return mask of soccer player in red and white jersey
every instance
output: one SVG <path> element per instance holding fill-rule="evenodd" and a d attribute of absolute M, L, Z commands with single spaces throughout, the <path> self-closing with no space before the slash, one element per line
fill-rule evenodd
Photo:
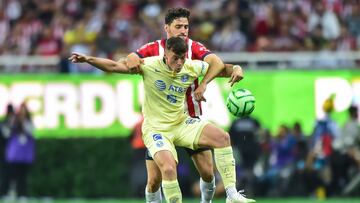
<path fill-rule="evenodd" d="M 205 46 L 198 42 L 192 40 L 188 37 L 190 12 L 184 8 L 173 8 L 169 9 L 165 17 L 165 24 L 164 28 L 168 38 L 176 36 L 182 37 L 187 43 L 188 47 L 187 58 L 202 60 L 210 64 L 209 69 L 200 84 L 197 78 L 186 93 L 187 99 L 186 97 L 185 107 L 188 113 L 192 117 L 198 117 L 202 114 L 201 101 L 206 100 L 203 96 L 207 83 L 217 76 L 223 76 L 230 75 L 230 81 L 231 85 L 239 81 L 243 78 L 243 75 L 241 67 L 237 65 L 234 66 L 229 64 L 224 65 L 223 61 L 216 55 L 208 50 Z M 215 192 L 215 185 L 212 154 L 209 148 L 194 151 L 189 149 L 186 149 L 193 161 L 201 177 L 200 179 L 201 203 L 211 202 Z M 156 203 L 161 201 L 161 192 L 160 188 L 161 180 L 161 173 L 157 165 L 147 153 L 146 158 L 146 163 L 148 176 L 147 185 L 145 190 L 146 198 L 146 202 Z M 161 39 L 147 44 L 143 46 L 135 52 L 128 55 L 126 60 L 127 62 L 127 66 L 135 73 L 139 72 L 139 68 L 142 58 L 153 56 L 164 55 L 165 39 Z M 228 193 L 234 191 L 226 191 Z"/>

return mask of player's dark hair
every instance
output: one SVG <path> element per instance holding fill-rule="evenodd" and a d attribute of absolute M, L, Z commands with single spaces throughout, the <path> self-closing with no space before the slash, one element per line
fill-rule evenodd
<path fill-rule="evenodd" d="M 188 48 L 186 43 L 185 40 L 180 37 L 171 37 L 166 40 L 166 49 L 169 50 L 173 51 L 176 55 L 182 55 L 186 53 Z"/>
<path fill-rule="evenodd" d="M 190 11 L 188 9 L 179 7 L 177 8 L 172 8 L 168 10 L 165 16 L 165 24 L 170 25 L 175 19 L 183 17 L 188 19 L 189 20 L 190 15 Z"/>

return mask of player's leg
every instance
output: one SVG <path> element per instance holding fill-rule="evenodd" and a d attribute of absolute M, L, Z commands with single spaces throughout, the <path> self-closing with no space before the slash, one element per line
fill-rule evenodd
<path fill-rule="evenodd" d="M 162 179 L 162 186 L 165 198 L 168 203 L 181 203 L 182 201 L 182 197 L 178 181 L 177 180 L 177 174 L 176 161 L 171 151 L 166 150 L 162 150 L 155 153 L 154 157 L 153 157 L 156 164 L 159 168 L 161 173 Z"/>
<path fill-rule="evenodd" d="M 143 141 L 146 146 L 159 169 L 161 173 L 163 193 L 167 202 L 182 203 L 182 196 L 179 185 L 177 179 L 177 170 L 176 166 L 177 162 L 177 153 L 174 146 L 173 142 L 166 133 L 154 132 L 152 128 L 143 124 L 142 131 L 143 129 Z"/>
<path fill-rule="evenodd" d="M 162 202 L 161 189 L 161 183 L 162 179 L 161 176 L 161 172 L 148 151 L 147 149 L 145 157 L 146 161 L 147 177 L 147 184 L 145 190 L 145 195 L 146 203 L 160 203 Z"/>
<path fill-rule="evenodd" d="M 206 146 L 214 148 L 215 162 L 218 170 L 222 178 L 227 195 L 227 202 L 236 202 L 240 203 L 255 202 L 254 200 L 248 199 L 239 194 L 236 189 L 236 181 L 235 162 L 231 145 L 230 140 L 229 134 L 214 125 L 209 123 L 203 129 L 201 133 L 198 141 L 198 145 L 204 147 Z"/>
<path fill-rule="evenodd" d="M 195 166 L 199 173 L 200 177 L 200 183 L 201 199 L 201 203 L 209 203 L 213 199 L 215 192 L 215 180 L 213 166 L 212 152 L 209 148 L 205 148 L 196 150 L 186 149 L 187 153 L 190 155 L 193 161 Z"/>

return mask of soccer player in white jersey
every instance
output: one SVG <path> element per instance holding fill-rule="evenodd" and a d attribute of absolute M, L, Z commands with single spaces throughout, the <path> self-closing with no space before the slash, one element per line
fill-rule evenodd
<path fill-rule="evenodd" d="M 181 37 L 186 41 L 188 48 L 185 58 L 202 60 L 210 64 L 210 70 L 216 70 L 224 66 L 222 60 L 200 43 L 192 40 L 188 36 L 190 11 L 184 8 L 170 8 L 165 15 L 165 24 L 164 29 L 168 38 L 176 36 Z M 201 203 L 210 203 L 215 193 L 215 179 L 214 175 L 212 154 L 209 148 L 204 148 L 193 150 L 185 148 L 186 152 L 190 155 L 200 175 Z M 145 190 L 146 202 L 158 203 L 161 202 L 161 189 L 160 191 L 161 176 L 160 172 L 150 155 L 147 152 L 146 156 L 147 178 L 147 185 Z M 154 56 L 163 56 L 164 54 L 165 43 L 166 39 L 160 39 L 146 44 L 133 53 L 129 54 L 127 61 L 128 65 L 132 71 L 137 72 L 142 58 Z M 199 87 L 199 82 L 196 78 L 194 82 L 186 91 L 185 108 L 187 113 L 192 117 L 199 118 L 202 114 L 201 102 L 195 99 L 196 94 L 195 90 Z M 243 78 L 243 75 L 241 67 L 237 65 L 226 64 L 226 69 L 217 76 L 231 75 L 230 81 L 231 85 L 239 81 Z M 203 85 L 201 90 L 204 90 Z"/>
<path fill-rule="evenodd" d="M 172 37 L 166 40 L 166 45 L 164 56 L 151 57 L 144 59 L 144 63 L 140 66 L 144 84 L 145 99 L 143 108 L 144 122 L 142 128 L 144 142 L 160 171 L 162 179 L 162 186 L 165 198 L 168 203 L 182 203 L 182 197 L 179 185 L 177 179 L 177 172 L 176 168 L 177 160 L 177 154 L 174 146 L 181 146 L 195 150 L 201 147 L 209 147 L 214 149 L 215 161 L 216 164 L 225 186 L 227 195 L 227 202 L 244 203 L 256 201 L 246 198 L 236 191 L 235 162 L 233 156 L 229 135 L 221 129 L 210 123 L 190 116 L 184 112 L 184 104 L 186 89 L 192 84 L 194 80 L 208 72 L 208 64 L 205 62 L 188 60 L 185 56 L 188 48 L 186 43 L 181 37 Z M 108 59 L 100 58 L 73 53 L 69 60 L 75 63 L 82 62 L 86 62 L 104 71 L 111 72 L 126 73 L 130 73 L 129 67 L 123 62 L 116 62 Z"/>

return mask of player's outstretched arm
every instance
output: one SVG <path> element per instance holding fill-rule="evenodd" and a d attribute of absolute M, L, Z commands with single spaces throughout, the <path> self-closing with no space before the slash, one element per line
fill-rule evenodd
<path fill-rule="evenodd" d="M 225 64 L 225 69 L 224 69 L 216 76 L 219 77 L 230 77 L 229 82 L 232 87 L 236 82 L 238 82 L 244 78 L 243 71 L 241 67 L 242 66 L 230 64 Z"/>
<path fill-rule="evenodd" d="M 84 55 L 85 54 L 76 53 L 72 53 L 72 54 L 69 58 L 70 61 L 74 63 L 87 63 L 97 68 L 106 72 L 126 73 L 130 74 L 131 73 L 124 60 L 120 60 L 117 62 L 109 59 L 96 57 Z"/>

